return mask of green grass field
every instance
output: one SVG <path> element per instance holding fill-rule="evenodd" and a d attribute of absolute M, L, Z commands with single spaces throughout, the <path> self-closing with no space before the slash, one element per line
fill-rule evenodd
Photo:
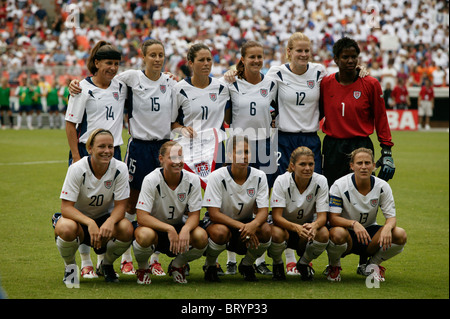
<path fill-rule="evenodd" d="M 201 268 L 204 258 L 191 263 L 191 274 L 186 285 L 175 284 L 171 277 L 154 277 L 150 286 L 138 286 L 134 276 L 120 275 L 120 284 L 106 284 L 102 278 L 90 280 L 81 279 L 81 289 L 67 289 L 62 281 L 64 265 L 55 245 L 51 217 L 53 213 L 60 210 L 59 195 L 67 169 L 68 147 L 64 130 L 0 131 L 0 178 L 0 281 L 9 299 L 134 299 L 139 298 L 162 299 L 232 299 L 236 298 L 255 299 L 449 299 L 449 132 L 393 132 L 394 147 L 393 154 L 397 169 L 394 179 L 390 181 L 396 201 L 398 225 L 407 231 L 408 242 L 403 253 L 385 263 L 387 280 L 377 288 L 366 288 L 365 278 L 355 274 L 358 256 L 350 255 L 342 260 L 342 283 L 329 283 L 321 273 L 327 263 L 326 253 L 314 261 L 316 276 L 314 282 L 302 282 L 299 277 L 288 276 L 286 282 L 272 282 L 271 277 L 258 275 L 259 283 L 246 283 L 240 275 L 224 276 L 219 284 L 205 283 Z M 165 270 L 170 260 L 161 254 L 161 261 Z M 223 253 L 218 261 L 225 267 L 227 254 Z M 378 144 L 375 140 L 377 158 L 380 154 Z M 114 265 L 119 271 L 119 261 Z M 124 131 L 124 140 L 129 139 Z M 124 144 L 122 155 L 126 152 Z"/>

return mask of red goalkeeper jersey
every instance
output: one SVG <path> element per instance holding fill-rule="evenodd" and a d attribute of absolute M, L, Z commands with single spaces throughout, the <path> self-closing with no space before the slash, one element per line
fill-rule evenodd
<path fill-rule="evenodd" d="M 322 130 L 325 134 L 331 137 L 345 139 L 359 136 L 366 137 L 371 135 L 376 130 L 379 142 L 384 145 L 391 146 L 393 145 L 384 102 L 382 90 L 378 80 L 370 76 L 362 78 L 359 77 L 355 82 L 349 85 L 341 85 L 336 79 L 336 73 L 326 77 L 322 80 L 320 92 L 320 101 L 321 115 L 325 117 Z"/>

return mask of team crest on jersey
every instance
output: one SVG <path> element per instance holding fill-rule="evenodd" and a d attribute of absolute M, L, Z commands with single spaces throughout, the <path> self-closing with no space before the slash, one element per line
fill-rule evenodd
<path fill-rule="evenodd" d="M 355 99 L 359 99 L 361 96 L 361 91 L 355 91 L 354 90 L 353 95 Z"/>
<path fill-rule="evenodd" d="M 110 189 L 112 186 L 112 180 L 109 180 L 104 182 L 104 186 L 108 189 Z"/>
<path fill-rule="evenodd" d="M 212 101 L 215 102 L 217 98 L 217 94 L 215 93 L 209 93 L 209 96 Z"/>
<path fill-rule="evenodd" d="M 194 165 L 197 175 L 204 177 L 208 176 L 209 172 L 209 164 L 206 162 L 201 162 Z"/>
<path fill-rule="evenodd" d="M 118 92 L 113 92 L 113 95 L 114 99 L 118 101 L 119 100 L 119 96 Z"/>
<path fill-rule="evenodd" d="M 260 93 L 263 97 L 267 97 L 268 94 L 268 90 L 266 89 L 260 89 Z"/>
<path fill-rule="evenodd" d="M 166 85 L 160 85 L 160 91 L 163 93 L 167 92 L 166 91 Z"/>
<path fill-rule="evenodd" d="M 371 198 L 370 203 L 372 207 L 376 207 L 378 204 L 378 199 L 372 199 Z"/>
<path fill-rule="evenodd" d="M 309 195 L 308 194 L 306 198 L 307 202 L 311 202 L 312 198 L 313 200 L 313 196 L 314 195 L 310 194 Z"/>
<path fill-rule="evenodd" d="M 308 88 L 313 89 L 315 85 L 315 81 L 313 80 L 308 80 L 307 83 Z"/>
<path fill-rule="evenodd" d="M 248 190 L 247 188 L 247 193 L 249 197 L 253 197 L 255 194 L 255 188 L 249 188 Z"/>
<path fill-rule="evenodd" d="M 179 193 L 178 192 L 177 197 L 180 202 L 183 202 L 184 201 L 186 197 L 186 193 Z"/>

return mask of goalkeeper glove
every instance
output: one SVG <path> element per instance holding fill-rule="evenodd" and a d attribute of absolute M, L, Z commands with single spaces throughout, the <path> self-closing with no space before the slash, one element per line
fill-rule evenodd
<path fill-rule="evenodd" d="M 390 147 L 384 146 L 382 146 L 381 155 L 380 159 L 376 162 L 376 168 L 381 167 L 379 172 L 378 177 L 386 181 L 393 178 L 395 171 L 395 166 Z"/>

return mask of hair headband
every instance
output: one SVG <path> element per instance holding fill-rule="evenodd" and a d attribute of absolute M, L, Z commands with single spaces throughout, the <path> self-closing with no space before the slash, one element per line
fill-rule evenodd
<path fill-rule="evenodd" d="M 117 51 L 113 50 L 105 50 L 103 51 L 97 52 L 94 57 L 94 59 L 101 60 L 107 59 L 110 60 L 121 60 L 121 53 Z"/>

